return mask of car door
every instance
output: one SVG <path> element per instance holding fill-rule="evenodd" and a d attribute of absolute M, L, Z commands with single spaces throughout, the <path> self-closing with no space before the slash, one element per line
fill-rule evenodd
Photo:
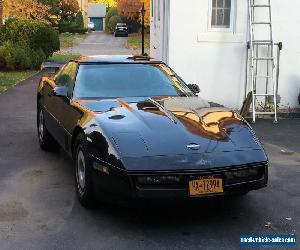
<path fill-rule="evenodd" d="M 73 115 L 72 114 L 71 101 L 73 89 L 77 72 L 77 62 L 69 62 L 58 74 L 55 79 L 55 85 L 58 87 L 67 87 L 67 96 L 51 95 L 52 100 L 51 102 L 52 106 L 51 108 L 51 113 L 56 120 L 58 124 L 58 128 L 54 136 L 58 142 L 64 149 L 68 149 L 67 138 L 71 132 L 66 130 L 65 123 L 66 121 L 70 120 Z"/>
<path fill-rule="evenodd" d="M 40 100 L 42 108 L 44 109 L 44 119 L 45 125 L 47 129 L 54 138 L 57 139 L 56 135 L 59 127 L 57 119 L 53 116 L 52 112 L 55 110 L 55 106 L 54 99 L 52 94 L 55 88 L 57 87 L 55 83 L 55 76 L 47 76 L 43 81 L 42 96 L 41 100 Z"/>

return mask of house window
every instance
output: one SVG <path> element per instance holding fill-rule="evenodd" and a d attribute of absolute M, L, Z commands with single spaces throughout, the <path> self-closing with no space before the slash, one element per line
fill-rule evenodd
<path fill-rule="evenodd" d="M 211 0 L 212 5 L 211 8 L 211 28 L 230 28 L 231 26 L 231 1 L 233 0 Z"/>

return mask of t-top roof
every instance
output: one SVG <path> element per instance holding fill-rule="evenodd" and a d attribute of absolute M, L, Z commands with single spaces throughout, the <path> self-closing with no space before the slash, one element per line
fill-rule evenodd
<path fill-rule="evenodd" d="M 75 59 L 72 61 L 76 61 L 80 63 L 162 63 L 161 61 L 151 58 L 144 56 L 123 55 L 95 55 L 93 56 L 82 56 Z"/>

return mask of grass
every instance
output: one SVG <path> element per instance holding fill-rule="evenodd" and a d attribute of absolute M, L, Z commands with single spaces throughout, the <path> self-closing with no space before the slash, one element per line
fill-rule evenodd
<path fill-rule="evenodd" d="M 59 52 L 55 52 L 52 56 L 47 59 L 47 61 L 52 62 L 63 62 L 68 61 L 72 59 L 74 59 L 80 56 L 80 54 L 78 53 L 73 52 L 69 52 L 57 51 Z"/>
<path fill-rule="evenodd" d="M 38 71 L 31 70 L 27 70 L 25 71 L 6 71 L 8 72 L 1 71 L 0 74 L 0 93 L 4 92 L 6 90 L 10 87 L 13 86 L 21 81 L 26 79 Z"/>
<path fill-rule="evenodd" d="M 72 47 L 77 44 L 83 40 L 87 37 L 87 34 L 75 34 L 67 33 L 63 33 L 59 35 L 60 43 L 60 47 L 63 48 L 67 48 Z"/>
<path fill-rule="evenodd" d="M 127 48 L 135 50 L 136 49 L 140 49 L 142 46 L 142 35 L 139 33 L 133 33 L 135 34 L 130 34 L 127 41 Z M 148 49 L 150 48 L 150 34 L 145 34 L 145 48 Z"/>

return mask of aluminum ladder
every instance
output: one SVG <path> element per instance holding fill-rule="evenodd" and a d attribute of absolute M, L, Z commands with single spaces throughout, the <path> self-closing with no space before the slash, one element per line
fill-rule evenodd
<path fill-rule="evenodd" d="M 251 88 L 252 94 L 252 113 L 253 123 L 255 123 L 257 115 L 274 115 L 274 122 L 277 123 L 277 85 L 274 78 L 275 74 L 274 46 L 272 28 L 271 0 L 248 0 L 249 20 L 249 36 L 247 65 L 250 79 L 246 79 L 249 83 L 245 85 Z M 259 98 L 265 99 L 259 103 Z M 267 20 L 260 20 L 264 17 L 265 19 L 267 15 Z M 259 110 L 259 105 L 263 110 Z"/>

